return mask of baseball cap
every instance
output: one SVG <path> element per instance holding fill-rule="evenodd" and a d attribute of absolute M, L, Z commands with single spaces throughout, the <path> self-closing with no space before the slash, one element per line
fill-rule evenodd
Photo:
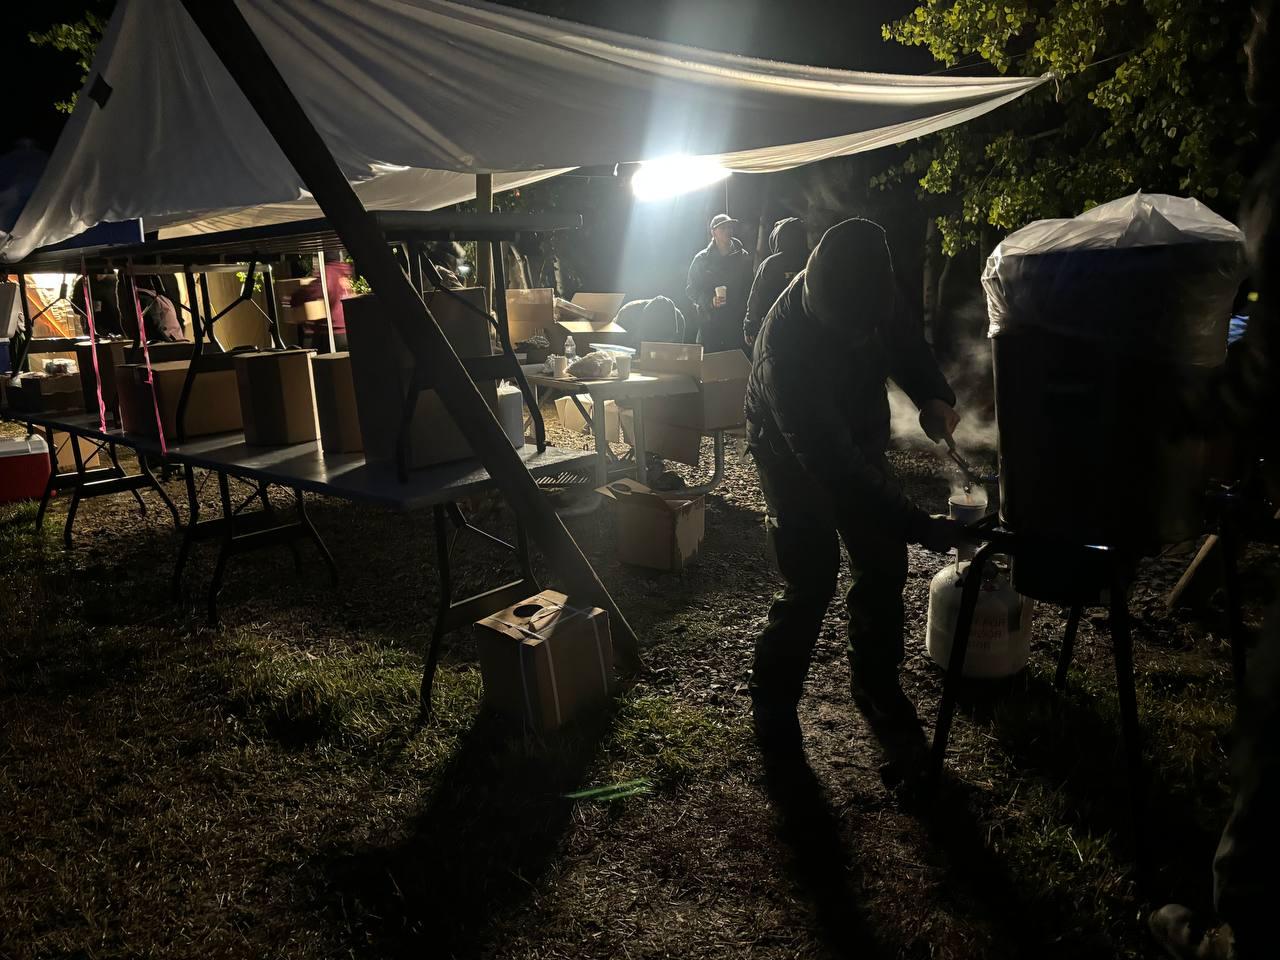
<path fill-rule="evenodd" d="M 714 216 L 711 220 L 708 229 L 713 230 L 722 225 L 732 225 L 737 226 L 740 222 L 725 213 L 721 213 Z"/>

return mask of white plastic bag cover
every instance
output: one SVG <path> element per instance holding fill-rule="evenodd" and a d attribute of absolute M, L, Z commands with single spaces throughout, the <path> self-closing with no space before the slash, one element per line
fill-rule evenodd
<path fill-rule="evenodd" d="M 1245 261 L 1244 232 L 1196 200 L 1141 192 L 1096 207 L 1075 218 L 1037 221 L 1005 238 L 988 258 L 982 279 L 987 299 L 991 337 L 1038 330 L 1076 338 L 1097 340 L 1125 353 L 1136 353 L 1209 367 L 1224 361 L 1231 305 L 1243 276 Z"/>

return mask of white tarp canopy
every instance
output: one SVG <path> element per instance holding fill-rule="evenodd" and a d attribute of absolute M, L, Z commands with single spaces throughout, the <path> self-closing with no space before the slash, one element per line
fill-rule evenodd
<path fill-rule="evenodd" d="M 567 168 L 649 160 L 672 155 L 711 157 L 736 172 L 770 172 L 908 140 L 974 118 L 1015 98 L 1043 81 L 1037 78 L 955 78 L 858 73 L 766 61 L 658 42 L 481 3 L 444 0 L 237 0 L 238 6 L 356 189 L 372 208 L 432 209 L 468 198 L 475 190 L 464 174 L 494 173 L 496 190 L 550 176 Z M 0 240 L 0 258 L 11 261 L 105 221 L 143 217 L 148 229 L 185 223 L 202 231 L 315 216 L 315 208 L 290 163 L 177 0 L 120 0 L 98 49 L 87 84 L 34 193 L 10 235 Z M 89 95 L 99 75 L 111 91 L 103 105 Z"/>

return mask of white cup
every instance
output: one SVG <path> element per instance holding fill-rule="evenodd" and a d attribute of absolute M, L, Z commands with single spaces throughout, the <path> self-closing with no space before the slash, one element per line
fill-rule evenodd
<path fill-rule="evenodd" d="M 715 295 L 722 300 L 727 300 L 727 286 L 722 285 L 715 288 Z"/>
<path fill-rule="evenodd" d="M 558 378 L 562 378 L 567 376 L 568 362 L 568 358 L 564 356 L 553 356 L 549 358 L 552 369 L 552 376 Z"/>
<path fill-rule="evenodd" d="M 614 357 L 617 378 L 625 380 L 629 378 L 631 370 L 631 356 L 620 354 Z"/>

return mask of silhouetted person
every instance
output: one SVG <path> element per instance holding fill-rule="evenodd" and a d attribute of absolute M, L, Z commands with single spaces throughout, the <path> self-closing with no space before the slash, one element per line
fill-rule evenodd
<path fill-rule="evenodd" d="M 695 308 L 699 325 L 698 342 L 702 343 L 706 352 L 717 352 L 737 349 L 742 346 L 742 325 L 752 281 L 752 256 L 732 234 L 739 222 L 725 214 L 717 214 L 710 222 L 711 242 L 696 254 L 689 268 L 687 288 L 687 295 Z"/>
<path fill-rule="evenodd" d="M 753 345 L 767 313 L 798 272 L 803 269 L 809 253 L 805 223 L 797 218 L 786 218 L 776 222 L 771 232 L 769 240 L 771 254 L 762 261 L 756 273 L 748 299 L 747 309 L 743 327 L 744 340 L 749 349 Z"/>

